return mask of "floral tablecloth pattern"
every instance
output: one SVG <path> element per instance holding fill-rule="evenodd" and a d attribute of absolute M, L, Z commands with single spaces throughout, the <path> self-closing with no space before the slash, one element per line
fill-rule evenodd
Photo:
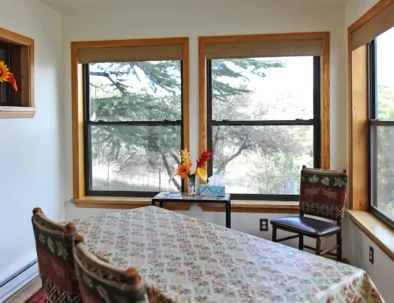
<path fill-rule="evenodd" d="M 384 302 L 367 274 L 361 269 L 275 243 L 250 235 L 157 207 L 149 206 L 141 208 L 108 213 L 98 216 L 75 220 L 78 232 L 84 236 L 86 244 L 92 252 L 114 265 L 122 267 L 137 267 L 148 285 L 157 289 L 172 302 L 224 302 L 228 303 L 277 302 Z"/>

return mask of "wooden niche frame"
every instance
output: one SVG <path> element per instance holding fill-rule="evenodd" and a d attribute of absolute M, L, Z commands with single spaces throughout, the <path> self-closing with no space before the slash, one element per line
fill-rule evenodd
<path fill-rule="evenodd" d="M 34 40 L 30 38 L 2 28 L 0 28 L 0 45 L 8 48 L 10 53 L 10 63 L 11 71 L 14 75 L 18 86 L 18 91 L 16 92 L 12 90 L 11 96 L 12 96 L 10 105 L 0 106 L 0 118 L 34 118 L 36 111 L 34 103 L 33 77 L 34 53 Z"/>

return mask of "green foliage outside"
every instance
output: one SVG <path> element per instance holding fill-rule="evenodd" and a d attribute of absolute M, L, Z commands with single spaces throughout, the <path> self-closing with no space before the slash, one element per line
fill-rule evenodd
<path fill-rule="evenodd" d="M 377 126 L 375 130 L 374 128 L 376 141 L 376 155 L 375 157 L 377 166 L 376 177 L 377 182 L 376 191 L 377 195 L 375 205 L 388 216 L 394 219 L 394 140 L 394 126 L 381 126 Z M 378 120 L 394 120 L 394 87 L 379 85 L 378 90 L 378 100 L 377 104 Z"/>

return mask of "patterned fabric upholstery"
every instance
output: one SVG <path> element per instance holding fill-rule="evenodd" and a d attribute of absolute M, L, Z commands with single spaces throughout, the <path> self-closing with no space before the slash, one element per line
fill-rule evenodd
<path fill-rule="evenodd" d="M 35 238 L 40 274 L 42 281 L 43 287 L 45 291 L 49 302 L 58 303 L 57 302 L 72 303 L 82 302 L 75 272 L 74 260 L 72 252 L 73 246 L 73 237 L 77 234 L 75 228 L 71 223 L 64 226 L 50 220 L 42 213 L 40 209 L 34 209 L 33 214 L 32 221 Z"/>
<path fill-rule="evenodd" d="M 300 204 L 300 212 L 303 214 L 314 215 L 327 218 L 333 220 L 339 221 L 343 219 L 347 197 L 347 191 L 348 177 L 347 173 L 337 171 L 318 169 L 303 168 L 301 172 Z"/>
<path fill-rule="evenodd" d="M 74 249 L 74 253 L 75 263 L 79 285 L 83 302 L 86 303 L 148 303 L 147 293 L 144 282 L 135 268 L 130 268 L 126 270 L 122 270 L 111 265 L 101 260 L 87 250 L 82 237 L 78 236 L 76 239 L 76 245 Z"/>

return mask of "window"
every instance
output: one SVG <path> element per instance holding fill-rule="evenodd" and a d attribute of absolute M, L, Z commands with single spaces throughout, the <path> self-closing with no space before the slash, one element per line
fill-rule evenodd
<path fill-rule="evenodd" d="M 368 44 L 368 68 L 369 88 L 368 92 L 369 102 L 368 113 L 369 127 L 370 159 L 369 163 L 370 173 L 370 207 L 371 211 L 392 226 L 394 226 L 394 155 L 393 151 L 394 147 L 394 77 L 392 72 L 394 69 L 394 60 L 392 56 L 394 49 L 394 27 L 377 37 Z"/>
<path fill-rule="evenodd" d="M 170 178 L 177 163 L 179 151 L 182 147 L 182 118 L 181 59 L 170 61 L 150 61 L 97 63 L 85 64 L 85 141 L 86 169 L 85 173 L 87 177 L 86 188 L 87 195 L 119 195 L 124 196 L 149 195 L 153 192 L 166 191 L 181 191 L 181 185 L 177 180 Z"/>
<path fill-rule="evenodd" d="M 73 144 L 73 173 L 74 201 L 96 201 L 99 196 L 149 197 L 160 191 L 175 191 L 182 190 L 182 186 L 177 179 L 170 179 L 179 160 L 180 148 L 189 148 L 189 127 L 188 74 L 188 38 L 156 39 L 79 42 L 72 42 Z M 111 198 L 113 202 L 124 201 Z"/>
<path fill-rule="evenodd" d="M 317 39 L 309 44 L 306 39 L 301 43 L 286 36 L 283 41 L 271 41 L 262 35 L 262 41 L 256 45 L 252 42 L 245 42 L 246 38 L 237 46 L 229 43 L 221 48 L 218 43 L 214 46 L 207 46 L 206 71 L 206 104 L 207 146 L 212 152 L 212 158 L 208 164 L 208 174 L 220 175 L 227 190 L 236 199 L 291 201 L 299 198 L 300 170 L 303 164 L 312 167 L 327 167 L 326 163 L 322 164 L 322 160 L 327 158 L 327 149 L 322 144 L 322 100 L 327 100 L 322 97 L 321 82 L 323 56 L 321 44 L 316 44 Z M 255 56 L 243 56 L 253 52 Z M 328 119 L 327 111 L 324 118 Z"/>

